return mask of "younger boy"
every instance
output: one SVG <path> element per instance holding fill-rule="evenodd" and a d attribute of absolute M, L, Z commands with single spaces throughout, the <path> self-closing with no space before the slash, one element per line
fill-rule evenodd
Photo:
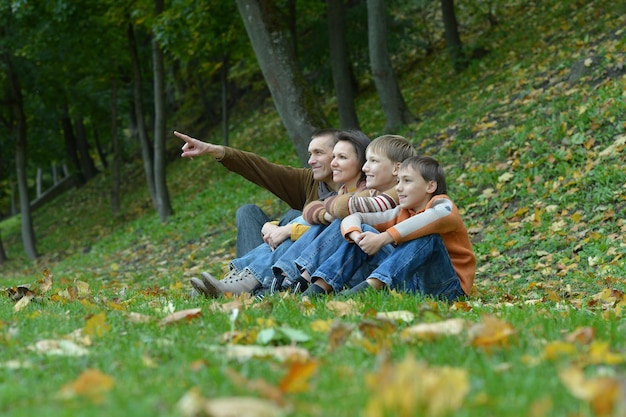
<path fill-rule="evenodd" d="M 451 301 L 470 293 L 474 279 L 476 261 L 467 231 L 456 206 L 446 194 L 447 188 L 443 170 L 435 159 L 423 156 L 406 159 L 400 167 L 396 189 L 399 199 L 399 205 L 393 209 L 377 213 L 354 213 L 344 219 L 341 224 L 342 233 L 350 243 L 345 244 L 312 274 L 312 282 L 322 290 L 316 293 L 342 289 L 343 285 L 363 263 L 369 262 L 373 268 L 367 279 L 344 293 L 353 294 L 370 288 L 379 289 L 386 287 L 417 292 Z M 362 224 L 370 224 L 374 229 L 363 230 Z M 391 244 L 395 245 L 395 249 L 391 249 Z"/>

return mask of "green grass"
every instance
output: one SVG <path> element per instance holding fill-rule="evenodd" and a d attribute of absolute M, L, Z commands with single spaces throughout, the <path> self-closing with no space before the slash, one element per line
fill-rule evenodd
<path fill-rule="evenodd" d="M 626 239 L 626 158 L 620 140 L 626 133 L 626 8 L 605 0 L 588 2 L 542 2 L 539 6 L 511 3 L 498 9 L 499 24 L 486 33 L 465 33 L 467 45 L 481 45 L 491 52 L 461 75 L 453 74 L 443 50 L 417 62 L 398 62 L 405 99 L 420 122 L 401 130 L 421 152 L 437 157 L 445 166 L 451 195 L 459 206 L 471 232 L 478 263 L 475 293 L 465 302 L 450 306 L 411 296 L 368 294 L 356 298 L 357 310 L 343 316 L 322 300 L 304 304 L 299 298 L 274 298 L 244 306 L 229 299 L 210 302 L 189 296 L 188 278 L 205 269 L 217 275 L 234 255 L 234 212 L 240 204 L 255 202 L 276 215 L 286 208 L 268 193 L 229 173 L 211 159 L 177 160 L 180 144 L 172 137 L 168 182 L 175 214 L 163 225 L 151 207 L 139 161 L 125 167 L 122 215 L 111 216 L 106 173 L 80 189 L 70 191 L 33 214 L 41 257 L 29 263 L 21 250 L 19 217 L 2 221 L 0 229 L 9 261 L 1 266 L 2 286 L 37 283 L 47 268 L 53 273 L 54 287 L 41 299 L 16 312 L 9 297 L 0 297 L 0 413 L 13 416 L 50 415 L 181 415 L 176 403 L 193 389 L 208 400 L 234 396 L 283 399 L 290 415 L 374 416 L 401 415 L 400 404 L 414 401 L 405 415 L 431 415 L 425 407 L 437 405 L 437 394 L 445 393 L 449 404 L 462 385 L 462 378 L 445 377 L 444 367 L 451 367 L 466 377 L 468 392 L 446 416 L 623 416 L 625 403 L 600 395 L 595 400 L 576 397 L 568 382 L 585 392 L 600 383 L 624 385 L 626 354 L 624 309 Z M 235 121 L 230 143 L 284 163 L 298 163 L 270 101 L 257 112 Z M 315 370 L 312 375 L 272 356 L 232 359 L 227 354 L 247 345 L 300 347 L 306 351 Z M 30 349 L 40 340 L 61 340 L 78 328 L 92 337 L 85 356 L 51 355 Z M 111 377 L 114 385 L 95 397 L 87 393 L 64 398 L 59 394 L 89 368 Z M 375 138 L 385 121 L 376 96 L 367 92 L 356 101 L 363 130 Z M 465 320 L 460 334 L 427 338 L 406 338 L 406 330 L 420 323 L 438 323 L 455 318 Z M 168 313 L 199 307 L 201 316 L 168 325 L 158 324 Z M 595 62 L 578 82 L 569 81 L 572 65 L 591 57 Z M 413 320 L 389 322 L 376 318 L 377 312 L 412 311 Z M 290 388 L 289 370 L 304 378 L 303 390 L 277 392 L 281 382 Z M 78 282 L 89 283 L 89 290 L 78 298 L 63 295 Z M 285 329 L 299 330 L 308 340 L 297 342 L 279 334 Z M 260 343 L 256 335 L 273 328 L 276 338 Z M 579 328 L 594 329 L 591 338 L 571 338 Z M 144 324 L 132 321 L 130 312 L 150 317 Z M 183 123 L 170 128 L 203 136 Z M 438 384 L 429 395 L 419 384 L 428 381 Z M 559 376 L 570 371 L 582 371 L 586 379 Z M 106 319 L 102 328 L 92 328 L 97 317 Z M 346 328 L 346 340 L 338 342 L 340 327 Z M 233 305 L 240 311 L 234 323 L 231 319 Z M 206 136 L 219 144 L 217 132 Z M 494 334 L 480 333 L 480 324 Z M 392 404 L 384 412 L 383 398 Z M 403 370 L 413 376 L 402 381 Z"/>

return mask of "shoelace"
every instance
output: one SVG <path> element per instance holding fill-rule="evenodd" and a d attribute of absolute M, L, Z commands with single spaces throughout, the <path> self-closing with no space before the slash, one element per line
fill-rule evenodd
<path fill-rule="evenodd" d="M 289 287 L 289 289 L 293 294 L 297 294 L 302 292 L 306 290 L 308 288 L 309 284 L 307 280 L 302 277 L 297 277 L 299 278 L 295 279 Z"/>
<path fill-rule="evenodd" d="M 272 282 L 269 287 L 261 287 L 257 290 L 256 290 L 254 295 L 256 299 L 260 301 L 263 300 L 266 295 L 272 294 L 276 292 L 278 292 L 277 284 L 278 282 L 277 278 L 273 278 Z"/>

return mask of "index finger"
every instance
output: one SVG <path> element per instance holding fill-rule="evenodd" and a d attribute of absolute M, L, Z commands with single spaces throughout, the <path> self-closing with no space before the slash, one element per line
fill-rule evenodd
<path fill-rule="evenodd" d="M 191 142 L 193 138 L 185 134 L 181 133 L 177 131 L 174 131 L 174 135 L 183 140 L 187 143 L 189 143 Z"/>

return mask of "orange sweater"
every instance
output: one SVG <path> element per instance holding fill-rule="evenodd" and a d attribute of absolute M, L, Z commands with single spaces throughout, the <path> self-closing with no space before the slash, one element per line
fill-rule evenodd
<path fill-rule="evenodd" d="M 348 216 L 341 223 L 342 234 L 347 237 L 353 231 L 362 232 L 362 223 L 369 224 L 382 233 L 386 231 L 393 239 L 396 245 L 424 236 L 436 233 L 440 235 L 449 254 L 453 266 L 458 275 L 464 292 L 469 295 L 474 281 L 476 266 L 476 260 L 466 228 L 456 206 L 447 195 L 435 195 L 429 202 L 424 210 L 416 212 L 398 207 L 383 212 L 373 213 L 355 213 Z"/>

